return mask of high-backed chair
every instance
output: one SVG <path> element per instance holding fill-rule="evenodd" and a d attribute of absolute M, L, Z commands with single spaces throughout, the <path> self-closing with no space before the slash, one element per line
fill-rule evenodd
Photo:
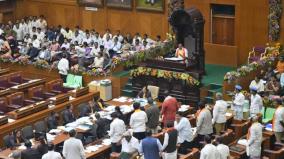
<path fill-rule="evenodd" d="M 22 92 L 18 92 L 14 93 L 10 95 L 7 96 L 9 105 L 8 106 L 9 110 L 12 110 L 20 108 L 24 106 L 29 105 L 35 103 L 34 101 L 30 100 L 25 100 L 24 97 L 24 93 Z"/>
<path fill-rule="evenodd" d="M 280 159 L 284 158 L 284 145 L 280 143 L 275 143 L 275 148 L 272 150 L 265 149 L 264 152 L 264 156 L 269 158 L 270 159 Z"/>
<path fill-rule="evenodd" d="M 21 132 L 22 130 L 22 135 L 24 139 L 28 139 L 28 140 L 34 137 L 33 129 L 32 126 L 28 125 L 29 126 L 24 126 L 26 127 L 22 128 Z"/>
<path fill-rule="evenodd" d="M 5 97 L 1 97 L 0 100 L 0 111 L 1 113 L 5 113 L 9 112 L 7 100 Z"/>
<path fill-rule="evenodd" d="M 159 94 L 159 87 L 150 85 L 148 85 L 148 89 L 151 93 L 153 100 L 156 100 L 158 98 Z"/>
<path fill-rule="evenodd" d="M 46 126 L 44 121 L 39 121 L 34 124 L 35 133 L 46 133 L 47 131 Z"/>
<path fill-rule="evenodd" d="M 56 79 L 58 80 L 49 81 L 51 82 L 46 83 L 46 87 L 48 91 L 49 92 L 57 94 L 64 93 L 68 92 L 69 90 L 73 90 L 68 88 L 63 87 L 63 81 L 60 79 Z"/>
<path fill-rule="evenodd" d="M 15 73 L 10 73 L 9 76 L 9 82 L 13 84 L 19 84 L 29 81 L 29 79 L 26 79 L 22 77 L 22 72 L 13 72 Z"/>
<path fill-rule="evenodd" d="M 10 139 L 10 135 L 5 135 L 3 138 L 3 140 L 5 148 L 9 148 L 14 146 L 12 145 L 11 144 Z"/>
<path fill-rule="evenodd" d="M 28 97 L 33 100 L 36 101 L 42 101 L 46 99 L 57 95 L 53 93 L 51 93 L 45 92 L 44 87 L 43 85 L 38 85 L 40 86 L 33 87 L 28 89 Z"/>
<path fill-rule="evenodd" d="M 3 89 L 1 90 L 6 89 L 15 85 L 15 84 L 10 83 L 9 80 L 9 76 L 7 75 L 2 75 L 4 76 L 0 76 L 0 90 Z"/>

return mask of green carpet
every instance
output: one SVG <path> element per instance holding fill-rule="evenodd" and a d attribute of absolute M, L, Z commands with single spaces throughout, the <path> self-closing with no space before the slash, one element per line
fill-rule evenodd
<path fill-rule="evenodd" d="M 220 65 L 206 64 L 205 67 L 206 71 L 206 75 L 204 76 L 203 77 L 202 82 L 204 86 L 206 86 L 213 83 L 216 84 L 222 84 L 224 76 L 227 72 L 235 69 L 236 68 L 232 67 Z"/>

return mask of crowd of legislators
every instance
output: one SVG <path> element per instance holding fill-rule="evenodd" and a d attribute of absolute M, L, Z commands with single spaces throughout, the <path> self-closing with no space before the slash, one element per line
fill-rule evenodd
<path fill-rule="evenodd" d="M 10 20 L 7 24 L 0 24 L 0 57 L 16 60 L 20 60 L 23 58 L 27 58 L 31 61 L 44 60 L 51 64 L 53 64 L 56 60 L 56 64 L 60 59 L 64 58 L 63 62 L 58 68 L 64 80 L 70 67 L 75 66 L 75 65 L 87 69 L 97 68 L 105 70 L 111 66 L 113 56 L 124 56 L 148 49 L 154 46 L 161 45 L 162 41 L 160 35 L 157 35 L 156 39 L 152 40 L 146 33 L 142 37 L 138 32 L 133 36 L 129 33 L 123 36 L 118 29 L 114 34 L 107 28 L 105 33 L 101 35 L 94 29 L 88 30 L 83 30 L 77 25 L 74 30 L 60 25 L 56 27 L 50 27 L 47 22 L 44 16 L 30 16 L 17 21 L 13 24 Z"/>

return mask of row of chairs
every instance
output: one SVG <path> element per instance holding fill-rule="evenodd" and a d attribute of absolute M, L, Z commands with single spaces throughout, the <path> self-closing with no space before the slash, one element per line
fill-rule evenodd
<path fill-rule="evenodd" d="M 30 80 L 30 79 L 25 78 L 22 76 L 22 72 L 18 71 L 20 72 L 15 72 L 7 74 L 0 76 L 0 90 L 6 89 L 19 84 L 24 83 Z"/>
<path fill-rule="evenodd" d="M 5 97 L 0 97 L 0 112 L 3 114 L 20 108 L 34 103 L 36 101 L 25 99 L 24 94 L 23 92 L 17 92 L 12 94 L 11 94 Z"/>

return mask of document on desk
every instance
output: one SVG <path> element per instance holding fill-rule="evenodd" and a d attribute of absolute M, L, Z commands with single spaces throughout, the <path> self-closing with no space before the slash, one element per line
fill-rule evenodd
<path fill-rule="evenodd" d="M 182 61 L 183 59 L 179 57 L 171 57 L 169 58 L 164 58 L 165 60 L 174 61 Z"/>
<path fill-rule="evenodd" d="M 111 145 L 111 140 L 109 139 L 104 139 L 102 143 L 102 144 L 108 146 L 106 145 Z"/>
<path fill-rule="evenodd" d="M 122 102 L 127 102 L 128 97 L 121 97 L 113 99 L 113 101 L 119 102 L 124 103 Z"/>

